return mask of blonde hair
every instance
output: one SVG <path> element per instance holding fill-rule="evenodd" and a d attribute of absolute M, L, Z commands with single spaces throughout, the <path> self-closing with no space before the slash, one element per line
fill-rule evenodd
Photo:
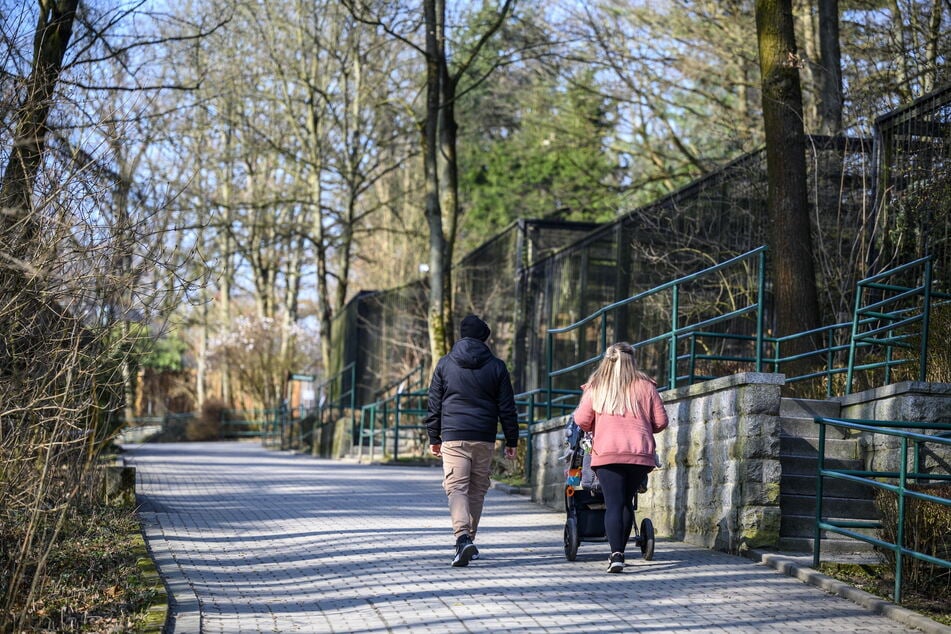
<path fill-rule="evenodd" d="M 594 412 L 624 415 L 627 410 L 638 414 L 638 405 L 632 397 L 632 387 L 639 380 L 651 380 L 647 375 L 637 369 L 632 345 L 620 341 L 608 347 L 599 366 L 590 376 L 587 386 L 590 392 Z"/>

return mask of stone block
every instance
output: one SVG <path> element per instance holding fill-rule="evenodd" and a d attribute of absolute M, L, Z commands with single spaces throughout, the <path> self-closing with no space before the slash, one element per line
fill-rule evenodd
<path fill-rule="evenodd" d="M 105 466 L 104 470 L 103 485 L 103 494 L 107 504 L 116 504 L 126 507 L 134 506 L 136 502 L 135 482 L 136 478 L 135 468 L 126 466 Z"/>

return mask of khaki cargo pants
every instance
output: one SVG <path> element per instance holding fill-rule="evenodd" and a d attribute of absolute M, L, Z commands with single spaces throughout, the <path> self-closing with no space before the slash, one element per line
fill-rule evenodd
<path fill-rule="evenodd" d="M 441 448 L 444 476 L 443 487 L 447 495 L 454 536 L 457 538 L 468 533 L 474 540 L 483 509 L 484 498 L 490 485 L 490 473 L 495 443 L 480 441 L 444 441 Z"/>

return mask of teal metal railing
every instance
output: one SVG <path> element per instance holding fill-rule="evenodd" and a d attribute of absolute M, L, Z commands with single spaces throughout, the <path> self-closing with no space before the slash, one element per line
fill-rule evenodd
<path fill-rule="evenodd" d="M 361 407 L 358 427 L 354 427 L 353 440 L 358 446 L 358 459 L 362 460 L 364 447 L 368 445 L 371 462 L 374 458 L 376 447 L 380 445 L 382 453 L 386 456 L 388 432 L 392 429 L 392 448 L 394 461 L 399 458 L 400 431 L 415 430 L 419 432 L 425 430 L 422 421 L 426 414 L 426 398 L 428 394 L 428 385 L 426 381 L 426 364 L 420 364 L 376 392 L 377 400 Z M 414 417 L 415 422 L 408 423 L 403 419 L 407 416 Z"/>
<path fill-rule="evenodd" d="M 424 420 L 428 412 L 428 385 L 419 369 L 415 369 L 393 385 L 398 390 L 372 403 L 362 406 L 358 433 L 358 459 L 362 459 L 366 448 L 369 452 L 369 460 L 373 460 L 378 446 L 384 455 L 391 455 L 393 460 L 399 460 L 401 431 L 417 431 L 422 444 L 426 445 L 428 441 Z M 521 438 L 529 438 L 531 433 L 530 421 L 536 421 L 536 396 L 548 393 L 544 390 L 535 390 L 516 396 L 516 405 L 521 409 L 519 420 Z M 560 404 L 557 399 L 551 406 L 555 409 L 560 408 L 563 413 L 570 413 L 574 406 L 569 403 Z M 575 396 L 578 391 L 565 391 L 562 397 Z M 502 441 L 505 437 L 500 433 L 496 437 Z M 412 377 L 416 377 L 416 381 L 408 381 Z M 529 451 L 532 443 L 528 443 Z M 391 390 L 385 389 L 383 393 Z"/>
<path fill-rule="evenodd" d="M 532 437 L 534 433 L 534 428 L 552 416 L 562 416 L 572 413 L 576 406 L 576 400 L 581 395 L 581 390 L 552 390 L 553 398 L 549 395 L 548 390 L 540 388 L 515 395 L 515 401 L 519 414 L 519 438 L 525 440 L 526 453 L 524 465 L 525 480 L 531 481 L 533 460 L 533 446 Z M 540 419 L 537 415 L 540 410 L 546 411 L 546 419 Z M 500 433 L 497 437 L 501 441 L 505 437 Z M 543 396 L 544 400 L 537 400 Z"/>
<path fill-rule="evenodd" d="M 935 300 L 946 302 L 951 299 L 951 295 L 936 292 L 932 287 L 933 271 L 932 256 L 927 256 L 860 281 L 857 286 L 855 307 L 851 332 L 846 393 L 851 390 L 854 371 L 884 368 L 884 384 L 891 382 L 891 367 L 913 361 L 914 355 L 897 360 L 892 356 L 897 352 L 914 350 L 917 342 L 917 381 L 925 381 L 927 374 L 929 329 L 932 306 Z M 861 345 L 876 346 L 884 349 L 884 359 L 865 363 L 859 361 L 857 350 Z M 920 283 L 913 286 L 888 281 L 898 276 L 919 279 Z M 920 268 L 920 275 L 914 272 Z"/>
<path fill-rule="evenodd" d="M 753 318 L 755 334 L 750 337 L 756 352 L 751 359 L 756 371 L 762 371 L 764 332 L 763 316 L 765 285 L 766 247 L 761 247 L 698 272 L 672 281 L 611 304 L 568 326 L 548 330 L 546 349 L 548 403 L 552 403 L 555 378 L 591 366 L 601 360 L 608 346 L 609 321 L 620 309 L 664 293 L 670 293 L 670 306 L 667 316 L 670 330 L 632 344 L 636 351 L 658 344 L 666 346 L 667 370 L 667 384 L 661 387 L 669 389 L 693 382 L 698 376 L 678 374 L 684 356 L 677 353 L 680 342 L 687 339 L 694 350 L 698 336 L 714 336 L 738 340 L 743 338 L 723 333 L 711 333 L 704 331 L 711 326 L 740 318 Z M 685 286 L 704 277 L 721 276 L 730 269 L 737 269 L 744 273 L 748 272 L 751 262 L 755 269 L 755 279 L 751 295 L 755 300 L 737 306 L 732 310 L 686 325 L 682 323 L 681 306 L 681 291 Z M 593 324 L 598 326 L 598 354 L 562 368 L 554 368 L 554 337 L 578 331 Z M 695 355 L 688 358 L 687 365 L 693 369 L 699 357 Z M 551 418 L 552 410 L 549 406 L 546 410 L 546 417 Z M 719 360 L 728 360 L 733 357 L 719 356 Z"/>
<path fill-rule="evenodd" d="M 225 409 L 221 411 L 220 420 L 223 439 L 249 438 L 261 438 L 263 443 L 267 443 L 279 432 L 282 419 L 282 414 L 280 408 L 260 408 L 258 409 Z"/>
<path fill-rule="evenodd" d="M 369 459 L 373 461 L 378 444 L 383 455 L 387 456 L 387 441 L 389 437 L 391 454 L 394 461 L 399 459 L 401 432 L 416 431 L 423 445 L 427 445 L 427 439 L 423 437 L 427 432 L 423 421 L 427 413 L 428 389 L 418 389 L 411 391 L 399 391 L 387 397 L 366 405 L 362 406 L 359 425 L 356 436 L 358 447 L 358 459 L 362 460 L 365 446 L 369 447 Z"/>
<path fill-rule="evenodd" d="M 427 364 L 421 363 L 402 376 L 380 389 L 375 394 L 375 400 L 381 400 L 392 396 L 401 392 L 406 393 L 426 389 L 428 385 L 427 381 L 426 372 Z"/>
<path fill-rule="evenodd" d="M 818 461 L 813 566 L 819 568 L 822 532 L 831 532 L 869 543 L 895 554 L 895 575 L 894 596 L 896 604 L 901 602 L 903 577 L 903 557 L 912 557 L 937 566 L 951 568 L 951 561 L 943 558 L 909 548 L 906 544 L 906 512 L 909 498 L 951 508 L 951 500 L 907 488 L 910 481 L 928 481 L 951 482 L 947 459 L 951 452 L 951 423 L 937 423 L 843 419 L 816 417 L 815 421 L 819 426 Z M 896 494 L 897 500 L 897 523 L 894 542 L 868 534 L 860 533 L 855 529 L 883 529 L 882 521 L 844 520 L 823 519 L 824 484 L 827 478 L 841 479 Z M 826 429 L 830 426 L 871 435 L 882 435 L 897 439 L 899 446 L 898 471 L 882 471 L 827 468 L 825 462 L 825 447 Z M 933 468 L 942 470 L 928 472 L 925 457 L 928 445 L 937 445 L 944 448 L 943 459 L 932 460 Z M 933 431 L 935 435 L 919 433 L 911 430 Z"/>
<path fill-rule="evenodd" d="M 859 373 L 882 372 L 882 377 L 867 384 L 886 385 L 893 381 L 897 366 L 913 366 L 918 381 L 927 377 L 929 321 L 936 305 L 951 305 L 951 295 L 934 290 L 930 255 L 859 281 L 853 320 L 781 337 L 766 336 L 764 329 L 765 246 L 724 262 L 606 306 L 571 325 L 548 330 L 546 346 L 547 383 L 543 400 L 534 390 L 531 407 L 565 401 L 565 391 L 554 389 L 555 378 L 590 367 L 601 360 L 612 336 L 611 321 L 615 313 L 638 302 L 646 302 L 662 293 L 669 293 L 668 330 L 632 344 L 636 351 L 645 351 L 652 346 L 662 346 L 667 360 L 660 389 L 671 389 L 735 372 L 738 367 L 785 374 L 788 386 L 820 380 L 827 396 L 852 393 Z M 738 296 L 756 299 L 695 323 L 683 324 L 680 313 L 686 285 L 710 276 L 725 277 L 728 270 L 738 267 L 749 269 L 750 261 L 756 264 L 754 274 L 746 276 L 753 286 Z M 582 340 L 581 329 L 597 327 L 596 354 L 556 369 L 554 355 L 556 337 L 577 333 L 577 339 Z M 713 325 L 729 325 L 732 320 L 741 320 L 744 326 L 723 332 L 709 329 Z M 717 374 L 709 371 L 716 364 L 733 371 Z M 920 281 L 909 286 L 894 280 L 912 278 Z M 550 418 L 559 408 L 545 408 L 545 418 Z M 813 369 L 794 375 L 799 369 L 802 365 Z"/>

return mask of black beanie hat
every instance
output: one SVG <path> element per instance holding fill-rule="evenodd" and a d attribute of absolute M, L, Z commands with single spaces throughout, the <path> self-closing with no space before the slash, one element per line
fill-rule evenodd
<path fill-rule="evenodd" d="M 491 332 L 487 324 L 475 315 L 469 314 L 462 320 L 460 330 L 462 338 L 474 338 L 483 341 L 487 340 Z"/>

